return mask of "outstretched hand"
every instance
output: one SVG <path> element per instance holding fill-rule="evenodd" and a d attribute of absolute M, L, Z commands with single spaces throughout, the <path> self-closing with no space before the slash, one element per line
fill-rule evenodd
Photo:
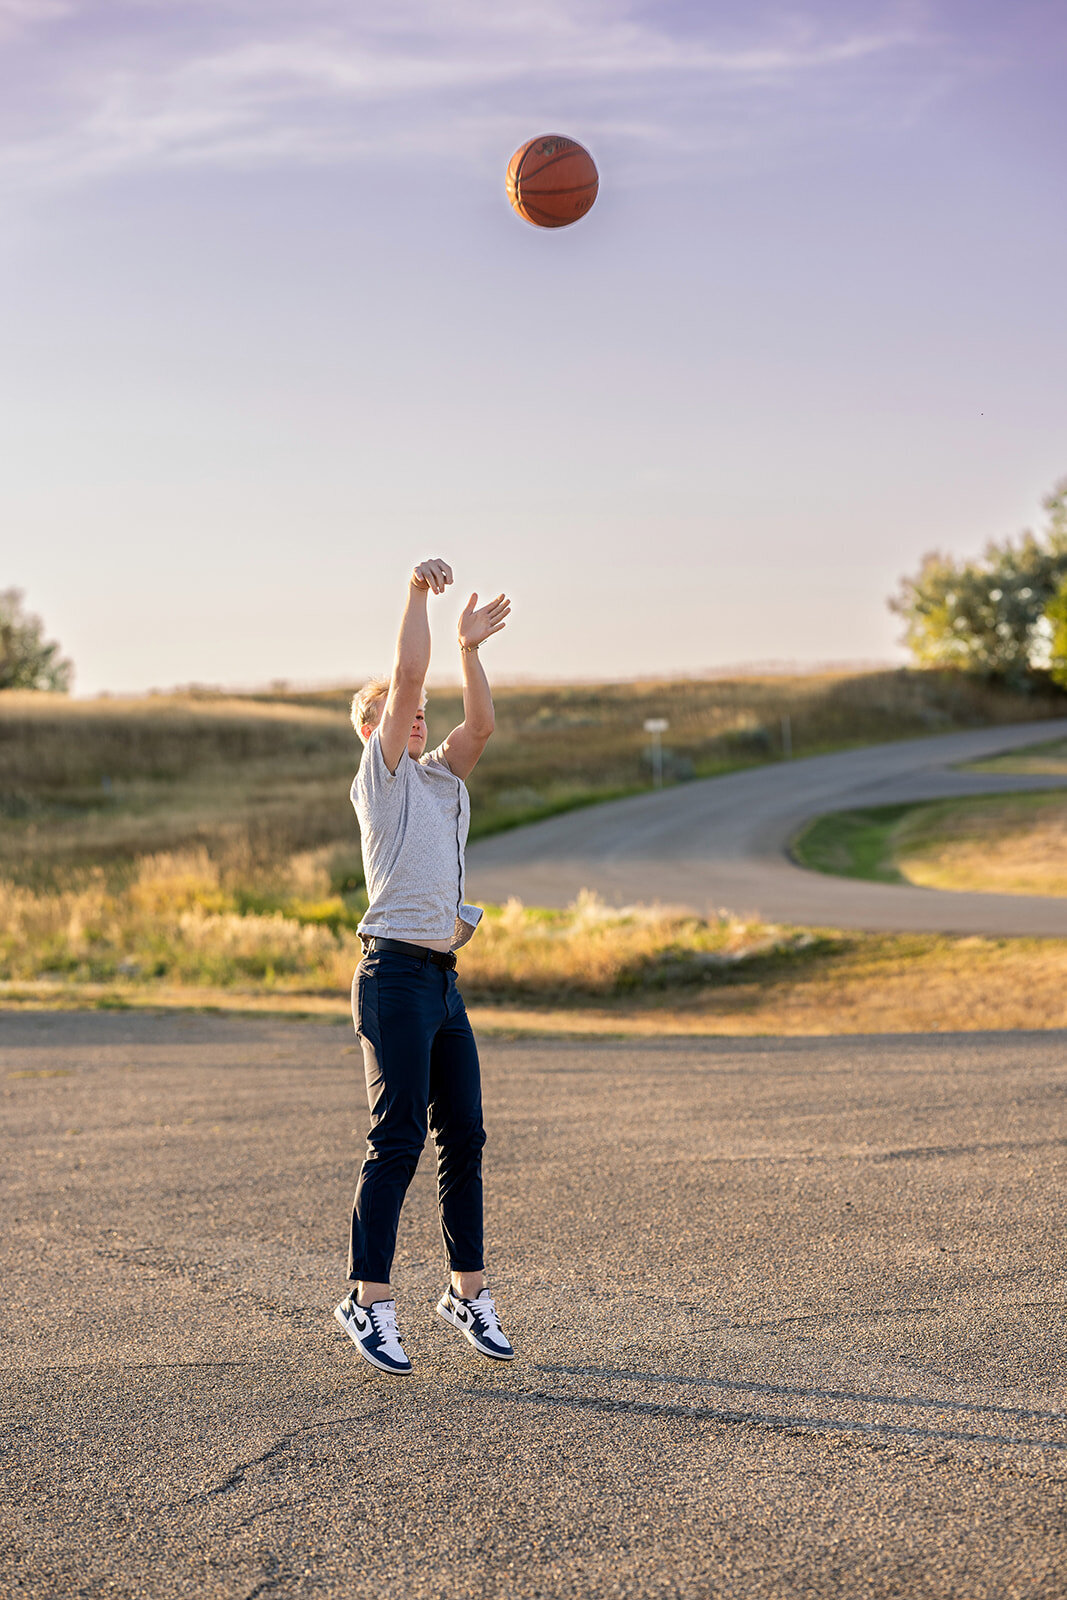
<path fill-rule="evenodd" d="M 510 602 L 505 595 L 501 594 L 477 610 L 478 594 L 473 592 L 459 621 L 458 633 L 460 646 L 466 648 L 474 647 L 503 628 L 510 610 Z"/>
<path fill-rule="evenodd" d="M 451 585 L 453 581 L 453 575 L 450 566 L 438 557 L 417 565 L 413 570 L 410 582 L 412 587 L 421 590 L 428 590 L 436 594 L 442 594 L 446 586 Z"/>

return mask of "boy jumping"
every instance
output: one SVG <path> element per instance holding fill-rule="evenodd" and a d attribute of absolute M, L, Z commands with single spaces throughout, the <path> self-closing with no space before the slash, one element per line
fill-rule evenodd
<path fill-rule="evenodd" d="M 350 795 L 358 816 L 369 906 L 358 928 L 364 952 L 352 982 L 353 1017 L 363 1053 L 371 1124 L 352 1211 L 348 1276 L 354 1286 L 334 1314 L 368 1363 L 391 1374 L 412 1371 L 397 1328 L 395 1299 L 389 1282 L 401 1207 L 429 1129 L 437 1151 L 440 1219 L 452 1277 L 435 1310 L 482 1354 L 496 1360 L 513 1359 L 484 1276 L 481 1159 L 484 1144 L 478 1052 L 455 975 L 455 949 L 469 941 L 483 913 L 464 902 L 464 851 L 469 825 L 469 799 L 464 780 L 475 767 L 494 729 L 493 703 L 478 646 L 503 628 L 511 606 L 503 594 L 479 609 L 473 593 L 459 621 L 464 719 L 435 750 L 426 755 L 425 680 L 431 656 L 426 601 L 454 582 L 449 564 L 434 558 L 412 571 L 391 679 L 370 681 L 353 700 L 352 721 L 365 748 Z"/>

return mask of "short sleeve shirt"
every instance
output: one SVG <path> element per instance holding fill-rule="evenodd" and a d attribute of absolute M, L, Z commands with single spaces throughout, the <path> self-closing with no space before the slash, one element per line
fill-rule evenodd
<path fill-rule="evenodd" d="M 415 761 L 405 749 L 394 774 L 388 771 L 377 728 L 368 741 L 350 793 L 359 823 L 369 906 L 358 927 L 361 933 L 417 943 L 448 940 L 454 950 L 472 937 L 483 911 L 464 902 L 464 854 L 469 828 L 470 806 L 466 785 L 450 770 L 439 748 Z"/>

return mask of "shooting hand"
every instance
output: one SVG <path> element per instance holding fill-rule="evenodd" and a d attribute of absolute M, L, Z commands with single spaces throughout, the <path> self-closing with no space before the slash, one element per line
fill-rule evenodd
<path fill-rule="evenodd" d="M 459 622 L 459 642 L 462 647 L 470 648 L 477 645 L 503 628 L 510 611 L 510 601 L 502 594 L 476 610 L 478 597 L 475 592 L 470 598 Z"/>

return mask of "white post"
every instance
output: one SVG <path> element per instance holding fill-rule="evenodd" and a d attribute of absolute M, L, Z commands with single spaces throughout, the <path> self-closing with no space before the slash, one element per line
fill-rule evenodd
<path fill-rule="evenodd" d="M 645 731 L 651 735 L 651 752 L 654 788 L 660 789 L 663 784 L 663 772 L 661 734 L 668 730 L 669 724 L 665 718 L 646 719 L 643 725 Z"/>

